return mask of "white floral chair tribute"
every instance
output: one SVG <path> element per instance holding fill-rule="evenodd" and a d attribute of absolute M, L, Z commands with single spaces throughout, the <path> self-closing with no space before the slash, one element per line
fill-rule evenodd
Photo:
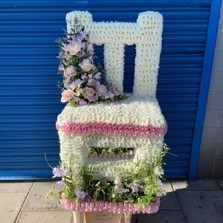
<path fill-rule="evenodd" d="M 78 11 L 67 13 L 66 19 L 67 23 L 67 31 L 70 33 L 76 17 L 85 28 L 85 30 L 89 35 L 90 41 L 97 45 L 104 45 L 104 62 L 107 82 L 114 84 L 121 91 L 123 91 L 124 61 L 124 49 L 125 45 L 136 44 L 135 71 L 133 94 L 128 99 L 121 101 L 110 103 L 98 103 L 75 107 L 67 105 L 58 117 L 56 125 L 58 130 L 61 145 L 60 156 L 62 163 L 69 165 L 69 157 L 74 155 L 74 160 L 75 168 L 86 163 L 98 174 L 107 179 L 114 180 L 124 170 L 131 172 L 137 171 L 134 167 L 133 163 L 138 161 L 147 163 L 152 161 L 163 148 L 163 144 L 164 136 L 167 130 L 167 126 L 156 98 L 157 78 L 160 58 L 163 23 L 161 13 L 148 11 L 140 13 L 136 23 L 108 22 L 93 22 L 91 13 Z M 106 207 L 98 203 L 91 204 L 89 210 L 89 204 L 78 204 L 78 209 L 74 204 L 70 210 L 75 211 L 107 211 L 120 212 L 120 208 L 122 213 L 139 213 L 137 212 L 152 213 L 157 212 L 159 208 L 159 199 L 154 203 L 144 208 L 138 209 L 133 205 L 121 206 L 118 208 L 109 203 Z M 88 151 L 90 147 L 105 148 L 134 148 L 134 153 L 130 155 L 126 154 L 112 156 L 108 155 L 89 156 Z M 83 216 L 79 214 L 79 220 L 76 214 L 76 221 L 82 222 Z M 158 170 L 159 174 L 163 170 Z"/>

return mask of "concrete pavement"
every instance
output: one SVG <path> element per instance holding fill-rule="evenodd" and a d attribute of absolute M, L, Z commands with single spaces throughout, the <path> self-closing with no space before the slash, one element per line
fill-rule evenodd
<path fill-rule="evenodd" d="M 176 181 L 166 182 L 165 185 L 168 195 L 161 200 L 160 212 L 151 215 L 143 214 L 133 216 L 132 222 L 135 223 L 223 223 L 223 180 L 199 180 L 194 182 L 180 181 Z M 56 196 L 50 197 L 45 203 L 45 196 L 54 183 L 52 182 L 0 182 L 0 223 L 72 223 L 72 214 L 62 209 Z"/>

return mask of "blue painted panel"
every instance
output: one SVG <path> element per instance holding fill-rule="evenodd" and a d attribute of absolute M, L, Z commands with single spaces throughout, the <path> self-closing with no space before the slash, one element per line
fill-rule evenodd
<path fill-rule="evenodd" d="M 0 68 L 0 142 L 0 179 L 25 179 L 46 178 L 50 177 L 50 171 L 43 154 L 47 154 L 48 161 L 55 166 L 58 162 L 59 145 L 55 125 L 56 118 L 64 106 L 60 102 L 60 93 L 56 83 L 61 79 L 57 72 L 58 62 L 56 58 L 58 50 L 55 40 L 63 34 L 62 28 L 66 28 L 65 19 L 66 13 L 72 10 L 88 10 L 93 13 L 94 21 L 110 20 L 134 22 L 139 12 L 147 10 L 160 11 L 164 17 L 163 49 L 161 57 L 159 81 L 157 95 L 169 126 L 169 130 L 165 140 L 177 156 L 168 156 L 166 160 L 166 177 L 188 178 L 190 170 L 190 161 L 197 162 L 197 153 L 192 151 L 194 143 L 198 144 L 200 135 L 195 143 L 194 138 L 194 130 L 200 114 L 197 114 L 199 98 L 204 97 L 200 91 L 202 80 L 210 73 L 210 69 L 204 74 L 204 62 L 211 59 L 205 52 L 208 33 L 208 28 L 212 27 L 216 30 L 216 21 L 209 24 L 210 15 L 214 16 L 211 9 L 218 4 L 220 0 L 142 0 L 125 2 L 118 0 L 109 1 L 95 0 L 82 1 L 66 0 L 5 0 L 0 2 Z M 126 61 L 125 90 L 128 92 L 132 90 L 133 70 L 132 64 L 134 52 L 134 47 L 126 47 Z M 98 49 L 97 53 L 100 59 L 102 49 Z M 219 9 L 215 8 L 215 12 L 217 17 Z M 204 106 L 200 106 L 202 110 L 204 113 Z M 201 116 L 199 124 L 203 121 Z M 205 85 L 207 89 L 208 79 Z M 196 168 L 192 167 L 194 173 Z M 192 158 L 191 154 L 196 154 Z M 204 99 L 206 102 L 206 93 Z"/>

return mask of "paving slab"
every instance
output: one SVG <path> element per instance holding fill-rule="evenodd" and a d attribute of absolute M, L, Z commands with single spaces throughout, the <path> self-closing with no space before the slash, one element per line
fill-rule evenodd
<path fill-rule="evenodd" d="M 217 184 L 215 180 L 203 179 L 205 180 L 190 181 L 192 182 L 184 181 L 175 181 L 171 182 L 174 190 L 176 191 L 179 190 L 196 191 L 211 191 L 220 190 L 220 188 L 218 184 Z"/>
<path fill-rule="evenodd" d="M 186 219 L 182 211 L 180 210 L 160 210 L 158 213 L 154 214 L 140 214 L 138 219 L 138 223 L 186 223 Z"/>
<path fill-rule="evenodd" d="M 22 206 L 26 197 L 27 193 L 15 193 L 17 194 L 11 193 L 0 193 L 0 198 L 1 196 L 0 203 L 0 222 L 3 223 L 14 223 L 16 218 L 17 217 Z"/>
<path fill-rule="evenodd" d="M 29 191 L 33 183 L 31 182 L 0 182 L 0 192 L 4 192 L 8 193 L 6 192 L 17 193 L 25 193 Z"/>
<path fill-rule="evenodd" d="M 21 212 L 16 223 L 62 223 L 60 222 L 67 223 L 72 223 L 72 216 L 71 212 L 59 211 L 42 211 L 38 212 Z"/>
<path fill-rule="evenodd" d="M 160 209 L 180 209 L 180 204 L 178 200 L 174 191 L 170 182 L 165 182 L 164 185 L 164 187 L 167 193 L 166 196 L 162 197 L 161 200 L 161 204 Z"/>
<path fill-rule="evenodd" d="M 188 223 L 222 223 L 223 221 L 223 191 L 177 191 L 177 194 L 181 203 L 183 211 L 187 217 L 187 219 Z"/>
<path fill-rule="evenodd" d="M 223 179 L 221 180 L 219 180 L 217 181 L 223 191 Z"/>
<path fill-rule="evenodd" d="M 54 196 L 50 196 L 47 200 L 45 198 L 50 189 L 52 189 L 55 183 L 53 182 L 35 182 L 32 187 L 26 200 L 24 206 L 22 210 L 25 211 L 35 211 L 54 210 L 63 210 L 63 209 L 59 203 L 58 195 L 55 192 L 55 195 Z M 56 192 L 56 188 L 55 191 Z"/>

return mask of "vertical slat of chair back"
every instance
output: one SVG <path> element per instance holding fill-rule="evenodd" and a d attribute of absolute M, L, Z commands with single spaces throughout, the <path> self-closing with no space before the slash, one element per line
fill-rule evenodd
<path fill-rule="evenodd" d="M 99 45 L 104 44 L 104 61 L 107 81 L 116 86 L 119 90 L 123 92 L 124 64 L 124 49 L 125 45 L 129 45 L 136 44 L 135 70 L 135 76 L 133 90 L 133 95 L 136 96 L 156 97 L 157 78 L 160 58 L 162 36 L 163 22 L 162 15 L 157 12 L 151 12 L 151 11 L 140 13 L 136 23 L 112 22 L 93 22 L 91 13 L 75 11 L 67 14 L 66 20 L 68 33 L 72 32 L 72 27 L 74 26 L 75 18 L 85 27 L 85 31 L 89 34 L 90 41 L 94 44 Z"/>

